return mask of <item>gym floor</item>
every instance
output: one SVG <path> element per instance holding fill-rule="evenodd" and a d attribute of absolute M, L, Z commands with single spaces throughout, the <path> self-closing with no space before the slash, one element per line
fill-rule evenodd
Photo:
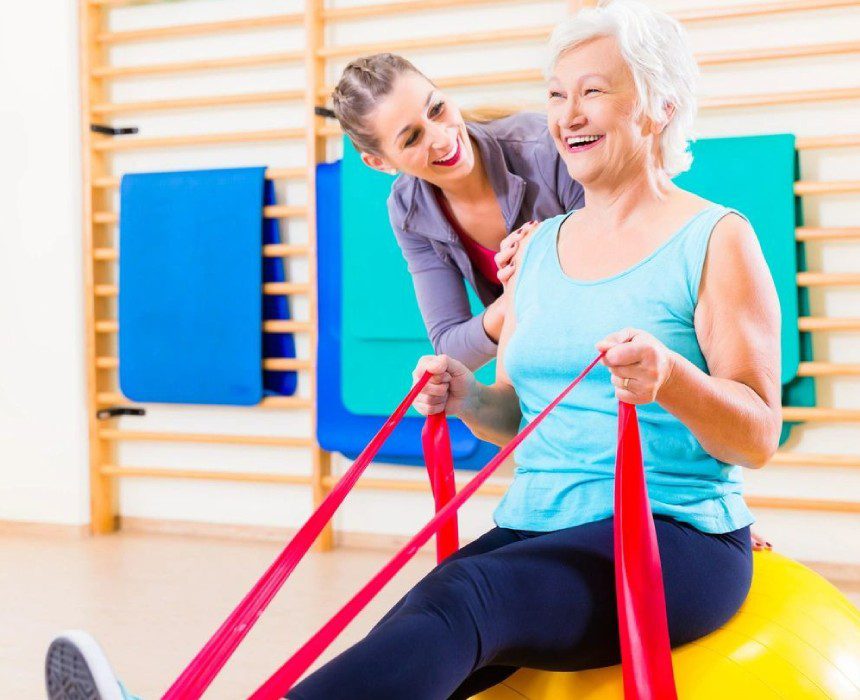
<path fill-rule="evenodd" d="M 24 534 L 0 534 L 0 601 L 0 696 L 17 700 L 44 699 L 43 657 L 52 635 L 66 628 L 84 628 L 100 641 L 120 678 L 131 691 L 147 699 L 159 697 L 282 549 L 279 543 L 217 538 L 123 532 L 98 538 L 85 538 Z M 392 552 L 340 548 L 331 554 L 309 553 L 207 693 L 206 698 L 230 700 L 247 696 L 257 687 L 387 561 Z M 326 660 L 360 638 L 434 562 L 433 554 L 421 552 L 341 636 L 322 659 Z M 860 585 L 841 586 L 855 604 L 860 606 Z"/>

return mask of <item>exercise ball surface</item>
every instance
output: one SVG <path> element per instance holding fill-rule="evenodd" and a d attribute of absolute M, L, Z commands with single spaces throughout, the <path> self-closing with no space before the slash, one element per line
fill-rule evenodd
<path fill-rule="evenodd" d="M 836 700 L 860 699 L 860 612 L 830 583 L 804 566 L 773 552 L 754 552 L 754 575 L 749 595 L 739 612 L 725 625 L 708 636 L 673 650 L 673 666 L 680 700 L 759 700 L 809 698 Z M 567 673 L 522 669 L 501 684 L 476 696 L 473 700 L 605 700 L 623 698 L 621 666 Z"/>

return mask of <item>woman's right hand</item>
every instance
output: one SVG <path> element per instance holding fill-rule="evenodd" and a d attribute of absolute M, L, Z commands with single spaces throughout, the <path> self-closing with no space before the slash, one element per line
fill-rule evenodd
<path fill-rule="evenodd" d="M 495 255 L 494 259 L 498 269 L 497 277 L 502 285 L 506 286 L 515 271 L 515 264 L 514 259 L 522 243 L 539 225 L 539 221 L 530 221 L 511 233 L 502 240 L 500 247 L 500 252 Z"/>
<path fill-rule="evenodd" d="M 463 407 L 475 384 L 474 374 L 462 363 L 445 355 L 421 356 L 413 373 L 413 386 L 426 372 L 430 372 L 431 378 L 413 402 L 413 407 L 425 416 L 445 411 L 449 416 L 456 416 Z"/>

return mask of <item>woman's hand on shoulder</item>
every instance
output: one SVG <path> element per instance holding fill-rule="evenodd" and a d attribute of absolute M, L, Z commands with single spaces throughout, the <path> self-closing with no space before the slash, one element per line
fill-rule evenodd
<path fill-rule="evenodd" d="M 596 344 L 597 351 L 605 352 L 602 362 L 609 370 L 617 399 L 630 404 L 639 405 L 656 401 L 661 388 L 669 381 L 675 362 L 676 355 L 654 336 L 642 330 L 631 328 L 626 328 L 607 336 Z"/>
<path fill-rule="evenodd" d="M 420 358 L 412 375 L 414 386 L 426 371 L 432 376 L 413 402 L 413 407 L 424 416 L 444 412 L 451 416 L 457 415 L 463 407 L 475 384 L 474 374 L 462 363 L 445 355 L 428 355 Z"/>
<path fill-rule="evenodd" d="M 516 270 L 517 263 L 521 257 L 524 242 L 530 234 L 534 232 L 541 223 L 537 221 L 530 221 L 511 233 L 503 239 L 500 248 L 500 252 L 495 255 L 495 261 L 499 271 L 498 277 L 503 286 L 507 285 Z"/>

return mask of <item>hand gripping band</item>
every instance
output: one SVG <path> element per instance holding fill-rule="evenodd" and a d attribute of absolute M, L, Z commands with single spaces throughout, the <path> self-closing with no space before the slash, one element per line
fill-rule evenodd
<path fill-rule="evenodd" d="M 629 700 L 672 700 L 676 698 L 656 535 L 647 495 L 635 407 L 620 402 L 615 494 L 615 565 L 625 696 Z M 274 700 L 282 698 L 334 639 L 433 535 L 437 535 L 437 557 L 440 561 L 457 548 L 456 512 L 600 360 L 603 352 L 458 493 L 454 493 L 452 459 L 444 414 L 430 416 L 421 437 L 438 512 L 364 587 L 251 696 L 251 700 Z M 426 372 L 340 481 L 256 585 L 178 679 L 163 698 L 199 698 L 314 541 L 430 377 Z"/>

